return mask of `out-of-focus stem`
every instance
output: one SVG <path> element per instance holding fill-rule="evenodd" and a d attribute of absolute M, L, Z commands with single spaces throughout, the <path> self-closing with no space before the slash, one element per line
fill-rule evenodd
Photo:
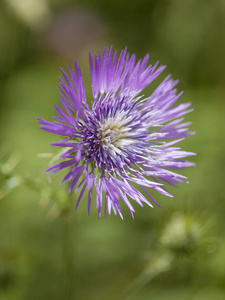
<path fill-rule="evenodd" d="M 63 299 L 72 299 L 74 287 L 73 271 L 74 261 L 74 246 L 73 248 L 74 243 L 73 238 L 74 240 L 74 233 L 70 209 L 69 210 L 65 212 L 62 214 L 63 218 L 64 227 L 63 234 L 63 265 L 63 274 L 64 292 Z M 72 206 L 70 204 L 71 198 L 69 193 L 68 196 L 68 202 L 69 200 L 68 207 Z"/>
<path fill-rule="evenodd" d="M 130 284 L 125 292 L 119 299 L 120 300 L 127 300 L 131 299 L 150 282 L 157 276 L 164 272 L 168 271 L 171 267 L 174 259 L 174 255 L 170 253 L 164 253 L 163 255 L 157 258 Z"/>

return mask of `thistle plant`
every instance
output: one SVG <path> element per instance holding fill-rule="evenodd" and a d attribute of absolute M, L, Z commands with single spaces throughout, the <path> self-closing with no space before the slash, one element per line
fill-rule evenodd
<path fill-rule="evenodd" d="M 185 157 L 193 155 L 195 153 L 184 151 L 174 145 L 191 134 L 187 128 L 191 123 L 185 123 L 183 116 L 192 110 L 189 103 L 174 105 L 183 92 L 178 93 L 175 87 L 178 82 L 167 76 L 150 96 L 145 97 L 142 90 L 164 71 L 165 66 L 156 64 L 147 66 L 149 54 L 137 62 L 134 54 L 130 56 L 126 48 L 122 51 L 117 60 L 117 52 L 113 53 L 112 47 L 109 49 L 105 47 L 102 54 L 89 55 L 92 86 L 92 97 L 91 105 L 88 104 L 80 68 L 75 59 L 75 70 L 68 68 L 69 76 L 61 69 L 63 75 L 59 86 L 61 107 L 54 105 L 58 114 L 54 117 L 55 121 L 51 122 L 38 118 L 42 129 L 63 137 L 61 141 L 52 143 L 53 146 L 62 147 L 63 151 L 59 157 L 60 161 L 46 170 L 52 174 L 63 169 L 68 169 L 68 173 L 61 182 L 69 181 L 68 193 L 74 189 L 79 194 L 76 205 L 77 209 L 86 189 L 88 193 L 88 214 L 93 200 L 93 191 L 96 190 L 96 205 L 99 218 L 103 209 L 105 214 L 113 212 L 123 218 L 120 203 L 124 202 L 128 208 L 132 217 L 134 212 L 133 201 L 143 206 L 143 202 L 153 208 L 153 203 L 157 203 L 150 193 L 148 187 L 168 196 L 173 197 L 165 188 L 164 184 L 176 185 L 180 182 L 187 182 L 186 177 L 177 173 L 179 169 L 194 165 L 192 162 L 186 161 Z"/>

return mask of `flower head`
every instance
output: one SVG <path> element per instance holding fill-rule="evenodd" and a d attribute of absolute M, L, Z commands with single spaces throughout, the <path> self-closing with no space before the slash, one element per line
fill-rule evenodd
<path fill-rule="evenodd" d="M 47 169 L 52 174 L 65 168 L 70 169 L 62 181 L 70 180 L 69 193 L 73 189 L 80 191 L 76 206 L 76 209 L 86 189 L 88 190 L 88 213 L 89 213 L 92 200 L 93 189 L 96 189 L 96 204 L 99 218 L 104 205 L 105 214 L 113 212 L 122 216 L 120 200 L 126 204 L 132 216 L 134 211 L 130 198 L 142 206 L 145 203 L 152 206 L 148 199 L 156 203 L 146 188 L 151 188 L 167 196 L 172 196 L 164 187 L 164 182 L 173 185 L 179 182 L 186 182 L 186 178 L 172 171 L 193 165 L 193 163 L 181 159 L 194 154 L 189 152 L 181 151 L 175 144 L 191 134 L 186 127 L 192 123 L 183 123 L 183 115 L 191 111 L 189 103 L 174 105 L 182 93 L 177 94 L 175 87 L 176 83 L 168 75 L 149 97 L 145 98 L 140 93 L 148 85 L 164 70 L 165 66 L 158 66 L 158 62 L 153 66 L 147 66 L 149 54 L 135 64 L 135 55 L 129 56 L 126 49 L 122 51 L 117 61 L 117 51 L 113 56 L 113 50 L 105 47 L 102 55 L 89 55 L 93 98 L 90 107 L 86 101 L 86 95 L 80 68 L 75 60 L 75 71 L 68 68 L 70 79 L 61 68 L 64 79 L 60 78 L 61 85 L 59 85 L 62 107 L 55 105 L 58 115 L 54 117 L 57 121 L 49 122 L 38 118 L 42 129 L 64 137 L 62 141 L 52 144 L 55 146 L 64 147 L 65 151 L 61 155 L 62 162 L 56 164 Z M 133 184 L 138 184 L 140 188 L 136 188 Z"/>

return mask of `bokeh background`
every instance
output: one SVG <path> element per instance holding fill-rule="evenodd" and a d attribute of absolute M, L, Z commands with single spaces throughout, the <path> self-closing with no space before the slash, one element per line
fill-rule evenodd
<path fill-rule="evenodd" d="M 100 299 L 154 299 L 159 300 L 164 299 L 225 300 L 225 198 L 224 194 L 225 146 L 224 132 L 225 120 L 225 0 L 117 0 L 111 1 L 97 0 L 1 0 L 0 7 L 0 196 L 0 300 L 41 299 Z M 88 97 L 91 101 L 90 77 L 87 52 L 102 49 L 104 45 L 112 46 L 119 51 L 127 46 L 130 53 L 136 53 L 138 59 L 149 53 L 152 64 L 159 59 L 167 68 L 156 82 L 146 89 L 145 94 L 149 94 L 159 82 L 169 74 L 175 79 L 180 78 L 178 89 L 186 91 L 180 101 L 191 101 L 195 111 L 186 116 L 186 120 L 194 122 L 191 129 L 197 133 L 182 143 L 183 149 L 197 153 L 193 160 L 197 165 L 182 172 L 189 178 L 190 184 L 180 184 L 177 189 L 169 188 L 175 198 L 169 198 L 156 193 L 152 193 L 163 208 L 136 207 L 135 222 L 123 206 L 124 221 L 114 215 L 98 219 L 94 203 L 88 217 L 85 198 L 81 203 L 78 210 L 74 212 L 75 194 L 71 194 L 69 205 L 67 201 L 66 184 L 59 186 L 60 176 L 56 175 L 50 179 L 42 172 L 48 165 L 51 158 L 41 154 L 54 152 L 49 143 L 58 140 L 55 136 L 40 130 L 35 116 L 50 120 L 54 112 L 54 103 L 60 103 L 56 83 L 60 74 L 59 67 L 72 66 L 75 57 L 82 70 Z"/>

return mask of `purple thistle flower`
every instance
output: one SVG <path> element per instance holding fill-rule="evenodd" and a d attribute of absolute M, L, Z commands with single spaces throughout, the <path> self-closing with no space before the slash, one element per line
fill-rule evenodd
<path fill-rule="evenodd" d="M 61 156 L 62 162 L 56 164 L 47 169 L 52 174 L 65 168 L 69 168 L 68 174 L 61 181 L 70 180 L 69 193 L 75 188 L 75 192 L 80 191 L 76 206 L 77 208 L 85 190 L 88 189 L 88 212 L 89 214 L 94 188 L 96 192 L 96 204 L 99 218 L 104 205 L 105 214 L 113 212 L 123 218 L 120 205 L 121 200 L 126 204 L 133 218 L 134 209 L 130 201 L 131 198 L 143 207 L 143 203 L 153 206 L 146 198 L 157 204 L 146 188 L 149 187 L 167 196 L 173 197 L 164 187 L 164 183 L 174 185 L 180 182 L 187 182 L 185 177 L 170 170 L 182 169 L 195 164 L 182 159 L 195 153 L 183 151 L 173 145 L 191 134 L 186 127 L 192 123 L 182 123 L 184 118 L 182 116 L 191 111 L 189 103 L 173 106 L 182 93 L 177 94 L 175 87 L 178 81 L 174 81 L 168 75 L 149 97 L 138 96 L 143 89 L 148 85 L 164 70 L 165 66 L 158 66 L 158 62 L 153 66 L 146 67 L 149 55 L 135 63 L 135 55 L 129 56 L 126 48 L 122 51 L 117 62 L 117 51 L 113 56 L 113 50 L 105 47 L 102 55 L 89 55 L 93 98 L 91 107 L 87 104 L 85 90 L 80 69 L 75 59 L 75 71 L 68 68 L 70 79 L 61 68 L 64 79 L 60 78 L 61 85 L 59 85 L 62 109 L 55 104 L 58 115 L 54 117 L 57 121 L 49 122 L 38 118 L 42 129 L 63 136 L 63 140 L 52 145 L 66 148 Z M 136 188 L 133 184 L 138 184 L 140 188 Z"/>

